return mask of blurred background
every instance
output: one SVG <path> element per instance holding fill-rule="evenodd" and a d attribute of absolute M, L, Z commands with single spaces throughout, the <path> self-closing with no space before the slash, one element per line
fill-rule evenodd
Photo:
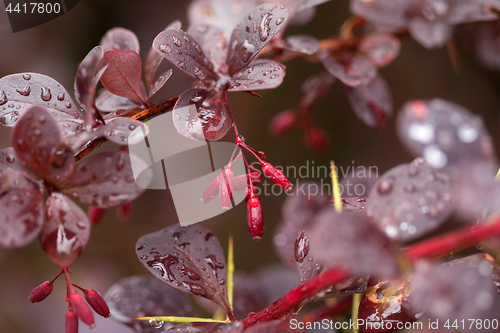
<path fill-rule="evenodd" d="M 332 158 L 340 168 L 354 165 L 377 166 L 380 174 L 398 164 L 413 160 L 402 148 L 395 133 L 395 115 L 388 120 L 382 130 L 371 129 L 358 120 L 351 110 L 339 81 L 313 111 L 314 119 L 330 134 L 331 148 L 326 154 L 317 155 L 304 146 L 302 132 L 296 131 L 283 138 L 275 139 L 268 133 L 268 123 L 273 116 L 283 110 L 297 106 L 300 86 L 307 77 L 322 70 L 322 64 L 307 62 L 299 59 L 288 63 L 285 81 L 277 90 L 259 92 L 265 99 L 253 97 L 245 93 L 230 93 L 229 100 L 239 130 L 251 147 L 265 151 L 268 160 L 276 166 L 328 165 Z M 136 32 L 141 44 L 141 56 L 144 60 L 155 36 L 171 22 L 178 19 L 187 27 L 186 12 L 189 1 L 151 0 L 81 0 L 75 8 L 61 17 L 37 27 L 13 34 L 2 2 L 0 6 L 0 77 L 19 72 L 37 72 L 53 77 L 72 94 L 74 75 L 79 63 L 90 50 L 99 43 L 102 36 L 108 29 L 120 26 Z M 468 43 L 458 43 L 463 70 L 458 74 L 454 72 L 445 48 L 429 51 L 409 38 L 402 40 L 401 54 L 393 63 L 380 71 L 392 90 L 395 113 L 407 100 L 440 97 L 462 105 L 482 116 L 497 149 L 500 145 L 499 120 L 500 77 L 497 73 L 483 69 L 476 61 Z M 92 228 L 92 236 L 80 259 L 72 267 L 74 283 L 105 293 L 111 285 L 123 277 L 139 274 L 149 274 L 136 258 L 135 243 L 140 236 L 178 222 L 169 192 L 149 190 L 134 202 L 132 216 L 128 221 L 120 220 L 113 209 L 107 211 L 101 224 Z M 41 282 L 51 279 L 59 270 L 45 255 L 37 241 L 24 248 L 13 250 L 0 250 L 0 333 L 49 332 L 63 332 L 66 305 L 63 279 L 56 281 L 54 293 L 41 304 L 31 304 L 28 299 L 30 291 Z M 235 262 L 237 270 L 252 272 L 278 261 L 273 248 L 273 231 L 281 217 L 281 206 L 287 195 L 283 195 L 262 197 L 266 224 L 264 236 L 261 241 L 253 241 L 247 230 L 245 205 L 241 205 L 202 224 L 217 234 L 225 250 L 229 233 L 235 238 Z M 350 16 L 348 0 L 335 0 L 320 6 L 313 21 L 305 26 L 290 31 L 310 34 L 320 39 L 336 35 L 345 19 Z M 191 85 L 193 79 L 175 69 L 173 76 L 156 98 L 157 102 L 181 93 Z M 91 332 L 132 332 L 108 319 L 97 318 L 97 327 Z M 0 127 L 0 148 L 10 147 L 10 128 Z M 87 332 L 88 328 L 81 324 L 81 332 Z M 230 141 L 234 138 L 229 135 L 224 139 Z M 165 62 L 162 67 L 173 67 Z"/>

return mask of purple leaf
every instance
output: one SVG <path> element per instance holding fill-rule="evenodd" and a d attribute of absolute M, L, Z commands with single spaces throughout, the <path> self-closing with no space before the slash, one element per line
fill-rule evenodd
<path fill-rule="evenodd" d="M 248 67 L 241 70 L 233 75 L 228 87 L 227 91 L 246 91 L 270 89 L 278 87 L 283 81 L 285 74 L 284 65 L 280 64 L 280 63 L 268 60 L 264 60 L 260 61 L 256 61 Z"/>
<path fill-rule="evenodd" d="M 500 69 L 500 27 L 497 22 L 482 24 L 478 29 L 477 34 L 475 37 L 475 52 L 478 59 L 481 64 L 490 69 L 496 70 Z"/>
<path fill-rule="evenodd" d="M 343 59 L 335 59 L 326 51 L 320 51 L 318 56 L 326 69 L 334 76 L 340 80 L 346 85 L 353 87 L 367 84 L 369 82 L 376 76 L 377 72 L 375 67 L 367 56 L 357 55 L 349 55 L 345 54 Z"/>
<path fill-rule="evenodd" d="M 293 35 L 286 38 L 283 47 L 286 50 L 304 54 L 311 55 L 317 52 L 319 48 L 319 42 L 316 38 L 309 35 Z"/>
<path fill-rule="evenodd" d="M 397 127 L 399 138 L 409 152 L 416 156 L 422 156 L 436 168 L 448 167 L 472 161 L 491 161 L 495 160 L 491 139 L 479 117 L 473 114 L 465 108 L 456 104 L 440 99 L 426 101 L 417 100 L 406 103 L 398 114 Z"/>
<path fill-rule="evenodd" d="M 234 299 L 233 306 L 234 316 L 238 319 L 244 319 L 252 312 L 257 312 L 264 308 L 268 305 L 266 296 L 259 281 L 256 279 L 243 273 L 237 273 L 234 276 Z"/>
<path fill-rule="evenodd" d="M 24 162 L 16 156 L 15 150 L 11 147 L 0 150 L 0 196 L 7 188 L 22 189 L 33 189 L 33 181 L 36 181 L 36 177 L 31 170 L 27 168 Z"/>
<path fill-rule="evenodd" d="M 142 236 L 136 244 L 136 252 L 142 264 L 158 279 L 171 287 L 186 293 L 207 298 L 219 304 L 227 314 L 231 313 L 227 297 L 226 284 L 227 274 L 224 253 L 216 236 L 208 230 L 198 225 L 191 225 L 187 227 L 182 227 L 174 225 L 153 233 Z"/>
<path fill-rule="evenodd" d="M 147 322 L 134 320 L 135 318 L 149 316 L 162 316 L 166 315 L 171 316 L 189 317 L 195 315 L 187 297 L 180 292 L 166 286 L 155 278 L 151 276 L 132 276 L 120 280 L 109 289 L 104 297 L 110 309 L 112 318 L 141 332 L 153 333 L 158 331 Z M 162 330 L 174 325 L 170 323 L 164 323 Z"/>
<path fill-rule="evenodd" d="M 90 222 L 88 219 L 87 214 L 72 201 L 64 195 L 59 193 L 53 192 L 46 201 L 46 220 L 40 234 L 40 244 L 49 257 L 55 264 L 63 267 L 71 265 L 80 255 L 83 249 L 86 245 L 90 236 Z"/>
<path fill-rule="evenodd" d="M 172 70 L 170 69 L 165 72 L 156 79 L 156 80 L 150 88 L 150 93 L 149 91 L 148 99 L 149 99 L 157 93 L 165 84 L 170 78 L 172 74 Z"/>
<path fill-rule="evenodd" d="M 75 163 L 72 151 L 63 143 L 61 136 L 58 130 L 56 121 L 45 108 L 38 106 L 32 106 L 17 123 L 12 132 L 12 143 L 17 155 L 21 159 L 42 179 L 54 184 L 59 184 L 65 181 L 73 172 Z"/>
<path fill-rule="evenodd" d="M 114 50 L 105 52 L 103 57 L 99 64 L 99 68 L 107 67 L 100 80 L 105 88 L 112 93 L 122 97 L 128 98 L 138 103 L 143 104 L 145 103 L 145 98 L 141 86 L 141 61 L 139 55 L 134 51 L 122 51 Z"/>
<path fill-rule="evenodd" d="M 21 189 L 14 189 L 0 195 L 0 247 L 11 248 L 22 247 L 32 242 L 39 234 L 44 222 L 43 200 L 44 198 L 43 192 L 37 185 L 32 184 L 30 189 L 25 188 Z"/>
<path fill-rule="evenodd" d="M 173 30 L 169 29 L 162 32 L 153 40 L 153 48 L 166 59 L 188 75 L 200 80 L 209 79 L 217 79 L 217 75 L 213 71 L 213 64 L 204 53 L 200 45 L 196 42 L 194 38 L 181 30 Z"/>
<path fill-rule="evenodd" d="M 147 127 L 141 122 L 133 119 L 122 117 L 112 118 L 105 126 L 101 127 L 104 131 L 104 137 L 108 140 L 116 144 L 121 145 L 126 145 L 135 144 L 143 140 L 148 133 Z M 142 127 L 142 131 L 135 131 L 138 127 Z"/>
<path fill-rule="evenodd" d="M 378 179 L 378 168 L 374 167 L 359 166 L 355 168 L 352 166 L 351 171 L 347 170 L 348 171 L 341 176 L 345 177 L 341 179 L 340 184 L 343 197 L 367 197 L 373 186 Z M 371 171 L 373 167 L 375 171 Z"/>
<path fill-rule="evenodd" d="M 365 84 L 357 86 L 344 86 L 351 106 L 357 117 L 370 127 L 382 127 L 388 117 L 392 115 L 393 107 L 392 97 L 388 86 L 383 78 L 377 75 L 369 82 Z"/>
<path fill-rule="evenodd" d="M 295 13 L 299 13 L 305 10 L 306 9 L 314 7 L 327 2 L 331 0 L 301 0 L 303 1 L 298 1 L 299 3 L 295 9 Z"/>
<path fill-rule="evenodd" d="M 364 1 L 366 0 L 352 0 L 350 3 L 350 9 L 352 13 L 363 18 L 372 23 L 381 30 L 390 31 L 396 31 L 405 29 L 408 21 L 407 13 L 419 12 L 419 7 L 421 6 L 421 2 L 410 0 L 400 0 L 396 1 L 390 0 Z"/>
<path fill-rule="evenodd" d="M 369 56 L 374 64 L 378 67 L 382 67 L 387 65 L 393 61 L 398 55 L 400 50 L 400 43 L 399 39 L 390 34 L 384 33 L 372 33 L 363 38 L 359 45 L 358 50 L 359 51 Z"/>
<path fill-rule="evenodd" d="M 227 62 L 229 75 L 233 75 L 248 66 L 261 50 L 277 33 L 285 24 L 288 18 L 288 10 L 286 6 L 273 4 L 265 4 L 257 7 L 250 12 L 234 29 L 231 35 L 229 46 L 228 58 Z"/>
<path fill-rule="evenodd" d="M 286 294 L 300 283 L 296 272 L 280 264 L 271 264 L 259 269 L 254 275 L 258 280 L 267 299 L 267 304 L 270 304 Z"/>
<path fill-rule="evenodd" d="M 112 93 L 105 89 L 101 89 L 98 94 L 98 96 L 95 102 L 96 106 L 100 111 L 105 112 L 113 112 L 117 110 L 127 110 L 135 108 L 140 106 L 140 104 L 131 100 L 127 98 L 116 95 Z"/>
<path fill-rule="evenodd" d="M 367 199 L 363 197 L 346 197 L 348 198 L 343 198 L 342 201 L 343 212 L 348 213 L 353 213 L 364 214 L 366 213 L 366 209 Z"/>
<path fill-rule="evenodd" d="M 99 81 L 100 77 L 96 77 L 96 71 L 98 63 L 103 58 L 103 50 L 101 46 L 97 46 L 91 50 L 80 64 L 75 77 L 74 88 L 76 98 L 79 102 L 83 110 L 90 112 L 94 111 L 93 107 L 96 89 L 96 87 Z M 97 113 L 93 115 L 103 123 L 101 115 Z"/>
<path fill-rule="evenodd" d="M 148 53 L 146 60 L 144 64 L 144 80 L 148 88 L 150 98 L 153 94 L 151 92 L 153 88 L 156 74 L 158 68 L 163 58 L 152 46 Z M 176 30 L 181 30 L 181 22 L 177 20 L 166 26 L 165 30 L 171 29 Z"/>
<path fill-rule="evenodd" d="M 302 85 L 300 91 L 301 94 L 300 99 L 300 107 L 311 108 L 320 100 L 326 95 L 335 81 L 335 79 L 330 73 L 326 72 L 322 72 L 313 75 L 306 80 Z"/>
<path fill-rule="evenodd" d="M 143 165 L 142 161 L 127 152 L 120 151 L 118 152 L 107 152 L 96 155 L 78 164 L 73 176 L 65 186 L 64 192 L 84 203 L 102 208 L 107 208 L 122 205 L 133 200 L 139 196 L 145 189 L 137 185 L 132 168 L 131 163 L 138 166 Z M 149 181 L 152 176 L 149 171 L 145 175 L 145 181 Z M 146 167 L 141 168 L 137 166 L 137 169 L 146 169 Z"/>
<path fill-rule="evenodd" d="M 231 128 L 233 123 L 232 116 L 223 96 L 224 91 L 197 89 L 189 89 L 180 96 L 173 109 L 173 118 L 174 124 L 179 134 L 191 139 L 200 140 L 216 141 L 224 137 Z"/>
<path fill-rule="evenodd" d="M 425 47 L 429 49 L 436 48 L 443 46 L 450 39 L 453 30 L 451 25 L 443 20 L 439 19 L 430 21 L 422 17 L 416 17 L 409 22 L 408 29 L 411 35 L 414 39 Z"/>
<path fill-rule="evenodd" d="M 453 194 L 449 178 L 446 174 L 436 171 L 423 158 L 418 158 L 411 163 L 398 166 L 393 168 L 381 176 L 369 194 L 366 214 L 383 230 L 388 237 L 395 240 L 405 242 L 416 239 L 436 229 L 443 224 L 452 212 L 454 207 Z"/>
<path fill-rule="evenodd" d="M 223 74 L 227 74 L 226 58 L 228 50 L 227 39 L 223 31 L 214 26 L 205 24 L 191 24 L 187 32 L 187 33 L 195 39 L 206 53 L 207 57 L 211 60 L 217 73 Z"/>
<path fill-rule="evenodd" d="M 139 42 L 136 36 L 132 31 L 122 28 L 119 27 L 108 30 L 105 35 L 101 38 L 100 44 L 105 52 L 112 50 L 134 51 L 139 55 L 140 47 Z"/>
<path fill-rule="evenodd" d="M 497 0 L 454 0 L 449 2 L 450 5 L 447 16 L 447 20 L 452 24 L 459 24 L 480 21 L 498 20 L 498 12 L 500 8 L 500 2 Z"/>
<path fill-rule="evenodd" d="M 18 119 L 33 105 L 45 106 L 49 111 L 57 120 L 74 119 L 82 119 L 81 115 L 73 103 L 70 96 L 64 88 L 56 81 L 50 77 L 35 73 L 21 73 L 6 76 L 0 79 L 0 105 L 3 109 L 0 113 L 0 124 L 7 126 L 13 126 Z"/>
<path fill-rule="evenodd" d="M 314 247 L 312 253 L 315 259 L 330 267 L 340 266 L 358 276 L 372 275 L 389 278 L 399 276 L 400 268 L 398 259 L 399 255 L 395 246 L 380 230 L 369 222 L 363 214 L 346 213 L 338 214 L 329 206 L 315 216 L 312 227 L 306 231 L 310 236 L 310 242 Z"/>

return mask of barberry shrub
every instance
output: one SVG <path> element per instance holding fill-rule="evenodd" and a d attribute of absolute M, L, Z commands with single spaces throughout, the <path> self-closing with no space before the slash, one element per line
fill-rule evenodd
<path fill-rule="evenodd" d="M 55 78 L 35 72 L 10 73 L 0 78 L 0 124 L 11 128 L 9 147 L 0 150 L 0 247 L 13 251 L 38 240 L 44 253 L 59 269 L 54 277 L 25 292 L 32 303 L 47 302 L 58 295 L 68 308 L 58 332 L 75 333 L 81 323 L 93 329 L 98 317 L 113 317 L 120 325 L 102 331 L 255 333 L 260 332 L 318 332 L 318 328 L 344 331 L 365 332 L 422 331 L 497 332 L 500 324 L 500 218 L 500 184 L 496 180 L 499 168 L 494 147 L 496 124 L 484 123 L 476 113 L 461 105 L 459 92 L 448 96 L 430 96 L 406 91 L 401 98 L 385 75 L 393 65 L 432 81 L 439 79 L 439 73 L 423 73 L 416 58 L 407 58 L 405 47 L 434 55 L 443 49 L 450 69 L 469 78 L 479 71 L 470 60 L 470 56 L 486 69 L 500 69 L 500 0 L 351 0 L 339 32 L 323 39 L 322 34 L 330 23 L 321 8 L 331 9 L 329 0 L 192 0 L 187 9 L 189 23 L 184 27 L 179 19 L 164 23 L 142 58 L 136 33 L 122 27 L 110 28 L 77 66 L 72 95 Z M 149 148 L 149 122 L 168 112 L 178 135 L 193 141 L 233 140 L 236 146 L 226 165 L 198 195 L 203 203 L 217 201 L 221 211 L 234 207 L 233 191 L 244 191 L 245 205 L 234 211 L 230 222 L 207 226 L 157 222 L 153 231 L 145 227 L 147 215 L 139 199 L 155 176 L 144 160 L 128 152 L 128 146 L 145 141 Z M 125 254 L 139 266 L 144 276 L 122 277 L 104 295 L 73 283 L 72 273 L 80 274 L 81 267 L 70 268 L 89 245 L 91 229 L 97 228 L 107 209 L 115 207 L 118 217 L 141 225 L 136 244 L 124 242 Z M 289 137 L 275 144 L 291 155 L 301 151 L 291 133 L 297 129 L 311 152 L 383 165 L 388 170 L 379 176 L 363 173 L 363 167 L 342 173 L 332 161 L 326 181 L 332 181 L 330 193 L 310 190 L 323 187 L 313 182 L 295 182 L 287 167 L 279 167 L 279 158 L 249 145 L 267 127 L 271 138 Z M 316 114 L 332 95 L 348 104 L 355 117 Z M 282 89 L 289 76 L 296 82 L 297 101 L 287 91 L 278 111 L 263 90 Z M 273 250 L 281 261 L 251 274 L 233 270 L 243 265 L 239 257 L 262 267 Z M 372 129 L 371 141 L 381 141 L 383 163 L 365 148 L 377 147 L 362 139 L 351 146 L 348 138 L 364 138 L 360 132 Z M 246 108 L 232 101 L 237 92 L 245 92 L 249 98 L 267 97 L 247 114 L 240 112 Z M 287 196 L 280 210 L 266 190 L 269 183 Z M 187 76 L 191 78 L 190 86 L 177 95 L 166 92 Z M 235 246 L 230 236 L 227 259 L 223 249 L 227 228 L 238 233 Z M 307 77 L 295 80 L 296 63 L 307 66 Z M 413 88 L 415 78 L 403 71 L 405 89 Z M 65 281 L 67 293 L 53 285 L 59 277 Z M 235 162 L 242 159 L 245 170 L 241 175 L 235 171 Z M 309 23 L 315 36 L 296 29 Z M 341 124 L 335 128 L 347 135 L 341 138 L 328 123 Z M 396 144 L 402 145 L 407 154 L 397 154 Z M 256 136 L 247 124 L 257 121 Z M 266 254 L 255 250 L 267 243 Z M 95 151 L 107 142 L 108 151 Z M 237 231 L 242 229 L 248 229 L 245 239 Z M 2 275 L 10 274 L 9 267 L 3 266 Z M 91 256 L 106 256 L 90 249 Z M 338 86 L 346 97 L 336 96 Z M 364 190 L 350 194 L 349 187 Z M 270 123 L 262 124 L 266 113 Z M 145 170 L 138 178 L 135 170 Z"/>

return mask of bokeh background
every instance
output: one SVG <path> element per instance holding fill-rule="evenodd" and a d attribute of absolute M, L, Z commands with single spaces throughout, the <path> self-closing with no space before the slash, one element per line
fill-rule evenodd
<path fill-rule="evenodd" d="M 249 145 L 266 152 L 268 160 L 278 166 L 302 166 L 308 164 L 327 165 L 332 158 L 341 168 L 354 165 L 377 166 L 382 173 L 397 164 L 411 161 L 411 157 L 402 148 L 395 133 L 395 115 L 389 119 L 382 130 L 367 128 L 351 111 L 339 81 L 314 110 L 314 119 L 330 134 L 331 148 L 325 155 L 316 155 L 304 146 L 301 132 L 296 131 L 284 138 L 275 139 L 267 132 L 268 124 L 273 115 L 297 104 L 300 85 L 310 75 L 322 70 L 321 64 L 297 60 L 287 63 L 287 74 L 284 82 L 278 89 L 262 92 L 263 100 L 244 93 L 233 93 L 228 97 L 240 131 Z M 36 72 L 51 76 L 72 92 L 74 76 L 79 62 L 93 48 L 108 29 L 119 26 L 129 29 L 136 33 L 141 44 L 141 57 L 144 59 L 155 36 L 170 22 L 179 19 L 187 27 L 186 11 L 189 1 L 154 0 L 80 0 L 79 4 L 67 14 L 41 26 L 13 34 L 10 29 L 4 5 L 0 2 L 0 77 L 17 72 Z M 462 105 L 482 116 L 496 147 L 500 146 L 499 137 L 500 76 L 496 73 L 482 68 L 475 59 L 468 43 L 458 43 L 463 71 L 458 74 L 453 71 L 446 49 L 428 51 L 408 37 L 403 41 L 400 56 L 381 72 L 392 90 L 395 113 L 407 100 L 440 97 Z M 134 202 L 132 218 L 127 221 L 120 220 L 113 209 L 108 210 L 101 224 L 92 228 L 92 236 L 80 259 L 71 267 L 77 284 L 105 293 L 113 283 L 126 276 L 148 273 L 136 258 L 134 246 L 140 236 L 178 222 L 169 192 L 150 190 Z M 46 257 L 37 241 L 24 248 L 13 250 L 0 250 L 0 333 L 48 332 L 63 332 L 66 307 L 64 284 L 62 280 L 56 282 L 54 293 L 41 304 L 30 304 L 28 297 L 32 288 L 56 274 L 59 268 Z M 250 273 L 278 261 L 273 249 L 273 231 L 281 217 L 281 205 L 287 195 L 261 197 L 265 213 L 266 226 L 264 238 L 260 241 L 254 241 L 246 230 L 246 205 L 240 205 L 224 214 L 202 223 L 217 235 L 226 249 L 228 234 L 234 235 L 236 268 Z M 311 34 L 319 38 L 326 38 L 337 34 L 342 23 L 349 15 L 349 0 L 335 0 L 320 6 L 314 21 L 293 31 Z M 175 69 L 173 76 L 157 97 L 158 101 L 179 94 L 191 85 L 192 79 Z M 97 326 L 92 332 L 132 332 L 127 328 L 117 324 L 111 320 L 98 319 Z M 10 129 L 0 127 L 0 148 L 10 147 Z M 87 332 L 88 328 L 81 324 L 81 332 Z M 172 67 L 164 62 L 164 68 Z"/>

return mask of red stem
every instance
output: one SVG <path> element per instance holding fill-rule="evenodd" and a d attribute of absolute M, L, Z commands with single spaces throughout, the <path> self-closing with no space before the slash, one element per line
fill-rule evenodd
<path fill-rule="evenodd" d="M 254 314 L 250 315 L 242 321 L 246 328 L 263 321 L 266 321 L 281 318 L 287 314 L 287 313 L 297 311 L 300 306 L 312 296 L 347 277 L 349 274 L 343 270 L 338 268 L 334 268 L 326 271 L 305 283 L 294 288 L 285 295 L 264 309 Z"/>

